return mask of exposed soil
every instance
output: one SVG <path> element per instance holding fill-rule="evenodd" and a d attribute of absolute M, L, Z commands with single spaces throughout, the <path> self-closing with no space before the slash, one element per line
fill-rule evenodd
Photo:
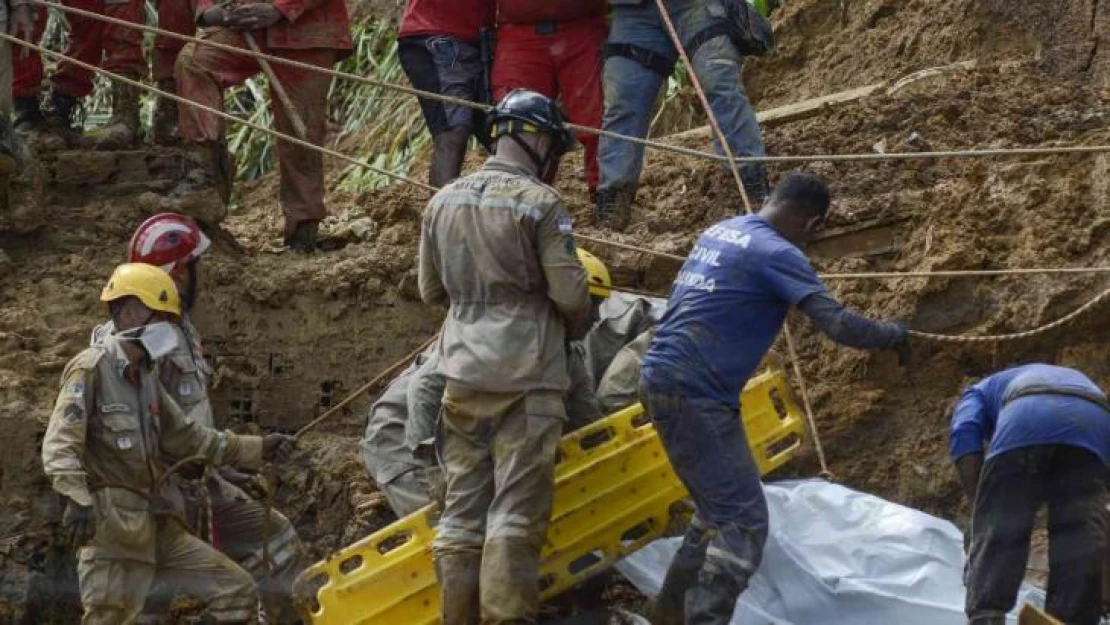
<path fill-rule="evenodd" d="M 780 53 L 748 67 L 748 87 L 762 109 L 869 83 L 894 80 L 911 71 L 976 58 L 978 69 L 957 71 L 764 131 L 773 154 L 856 153 L 1110 143 L 1110 106 L 1106 2 L 1019 2 L 937 3 L 926 0 L 793 0 L 776 19 Z M 280 220 L 275 177 L 240 186 L 241 204 L 227 215 L 202 274 L 203 293 L 196 317 L 217 372 L 214 398 L 217 415 L 228 427 L 294 430 L 435 333 L 443 313 L 417 301 L 414 262 L 420 214 L 427 197 L 417 188 L 396 187 L 361 196 L 332 194 L 325 250 L 311 257 L 276 251 Z M 102 314 L 96 299 L 104 279 L 123 258 L 128 237 L 165 189 L 119 179 L 120 161 L 102 160 L 65 185 L 56 184 L 60 165 L 15 189 L 13 209 L 0 212 L 0 423 L 9 441 L 0 469 L 0 624 L 25 616 L 28 570 L 41 562 L 56 513 L 39 467 L 38 444 L 65 362 L 82 348 Z M 895 220 L 893 252 L 821 258 L 816 263 L 823 272 L 1110 265 L 1110 209 L 1107 204 L 1110 157 L 1076 155 L 882 163 L 815 164 L 803 167 L 827 177 L 835 196 L 833 228 L 879 218 Z M 1040 360 L 1078 367 L 1110 388 L 1110 317 L 1103 309 L 1066 329 L 1028 341 L 1000 344 L 918 345 L 914 366 L 899 371 L 892 355 L 847 351 L 815 335 L 806 321 L 794 320 L 803 366 L 831 470 L 842 483 L 963 523 L 967 513 L 947 460 L 947 406 L 967 381 L 1011 364 Z M 1110 275 L 833 281 L 838 296 L 871 315 L 901 319 L 916 329 L 953 334 L 991 334 L 1024 330 L 1063 316 L 1110 285 Z M 304 441 L 294 463 L 279 470 L 279 503 L 319 556 L 392 521 L 361 466 L 357 444 L 368 396 Z M 580 232 L 682 254 L 703 227 L 741 208 L 731 176 L 715 164 L 650 151 L 632 228 L 619 236 L 594 227 L 576 155 L 565 165 L 561 183 Z M 586 245 L 609 264 L 617 284 L 665 292 L 678 266 L 666 259 Z M 560 616 L 610 603 L 635 604 L 635 593 L 620 584 L 593 584 L 551 610 Z M 819 467 L 809 449 L 787 472 L 813 476 Z M 708 148 L 705 134 L 683 137 L 684 146 Z M 795 167 L 774 166 L 774 179 Z M 95 191 L 116 184 L 110 197 Z"/>

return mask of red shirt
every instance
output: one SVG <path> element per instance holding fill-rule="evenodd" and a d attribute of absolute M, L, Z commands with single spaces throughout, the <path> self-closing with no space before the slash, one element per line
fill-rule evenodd
<path fill-rule="evenodd" d="M 497 18 L 499 24 L 530 24 L 546 22 L 569 22 L 594 17 L 604 18 L 607 11 L 607 0 L 497 0 L 498 13 Z"/>
<path fill-rule="evenodd" d="M 494 18 L 495 0 L 408 0 L 397 37 L 443 35 L 455 37 L 464 41 L 475 42 L 479 37 L 479 29 L 493 24 Z"/>

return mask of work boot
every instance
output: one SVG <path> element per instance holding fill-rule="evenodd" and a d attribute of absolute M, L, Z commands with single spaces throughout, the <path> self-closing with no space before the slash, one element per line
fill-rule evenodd
<path fill-rule="evenodd" d="M 178 111 L 177 102 L 171 99 L 163 97 L 158 97 L 153 114 L 152 127 L 152 139 L 154 144 L 165 146 L 177 144 L 180 140 L 178 132 Z M 174 79 L 162 79 L 156 84 L 160 90 L 170 93 L 176 93 L 176 85 Z"/>
<path fill-rule="evenodd" d="M 614 187 L 610 188 L 600 189 L 596 192 L 596 217 L 598 224 L 616 231 L 623 231 L 630 224 L 632 203 L 635 195 L 635 188 L 623 187 Z"/>
<path fill-rule="evenodd" d="M 435 559 L 436 573 L 440 588 L 440 607 L 441 621 L 443 625 L 478 625 L 480 621 L 479 582 L 483 554 L 479 553 L 468 553 L 436 554 Z"/>
<path fill-rule="evenodd" d="M 313 253 L 316 247 L 319 222 L 315 220 L 305 220 L 296 223 L 291 230 L 287 227 L 284 242 L 291 250 L 303 253 Z"/>
<path fill-rule="evenodd" d="M 225 205 L 230 202 L 235 174 L 233 163 L 225 141 L 192 142 L 188 147 L 189 157 L 200 175 L 190 175 L 184 186 L 180 186 L 171 194 L 180 196 L 200 190 L 205 186 L 215 188 Z"/>
<path fill-rule="evenodd" d="M 112 114 L 107 124 L 98 130 L 93 138 L 93 148 L 101 150 L 118 150 L 134 147 L 138 142 L 140 126 L 139 119 L 139 89 L 131 84 L 115 81 L 112 85 Z"/>
<path fill-rule="evenodd" d="M 539 551 L 530 539 L 498 537 L 486 540 L 482 553 L 481 570 L 481 602 L 483 623 L 534 623 L 539 607 Z"/>
<path fill-rule="evenodd" d="M 702 571 L 699 576 L 698 583 L 687 592 L 685 605 L 686 625 L 727 625 L 731 622 L 737 601 L 744 588 L 740 583 L 728 576 Z"/>
<path fill-rule="evenodd" d="M 10 121 L 5 116 L 0 116 L 0 175 L 12 173 L 22 168 L 23 162 L 22 145 Z"/>
<path fill-rule="evenodd" d="M 758 212 L 762 207 L 766 199 L 770 192 L 770 188 L 767 174 L 765 169 L 762 164 L 757 163 L 742 166 L 740 170 L 741 179 L 745 192 L 748 197 L 753 212 Z"/>
<path fill-rule="evenodd" d="M 22 134 L 26 134 L 44 130 L 47 125 L 47 120 L 41 109 L 39 99 L 37 96 L 31 97 L 14 98 L 13 104 L 16 117 L 15 126 L 15 130 Z"/>
<path fill-rule="evenodd" d="M 44 142 L 43 147 L 47 149 L 62 149 L 79 145 L 83 139 L 77 119 L 80 108 L 80 101 L 72 96 L 54 93 L 50 100 L 51 104 L 50 109 L 46 116 L 48 134 L 58 140 Z"/>
<path fill-rule="evenodd" d="M 687 593 L 697 582 L 699 572 L 703 565 L 710 536 L 706 528 L 695 520 L 687 531 L 682 544 L 668 568 L 663 584 L 652 606 L 651 624 L 656 625 L 683 625 L 684 619 L 685 601 Z"/>
<path fill-rule="evenodd" d="M 990 615 L 982 615 L 970 618 L 968 622 L 971 625 L 1006 625 L 1006 618 L 1004 614 L 994 614 Z"/>

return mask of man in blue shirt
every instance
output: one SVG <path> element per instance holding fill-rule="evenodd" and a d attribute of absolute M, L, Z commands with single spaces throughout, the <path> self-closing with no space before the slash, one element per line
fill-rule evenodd
<path fill-rule="evenodd" d="M 951 421 L 950 452 L 966 494 L 974 504 L 967 583 L 966 611 L 973 625 L 1005 624 L 1005 614 L 1014 606 L 1028 559 L 1030 537 L 1036 514 L 1042 503 L 1048 506 L 1049 556 L 1050 573 L 1046 609 L 1053 616 L 1072 625 L 1097 624 L 1100 619 L 1103 563 L 1106 550 L 1106 464 L 1110 454 L 1110 408 L 1105 393 L 1082 373 L 1072 369 L 1043 364 L 1030 364 L 998 372 L 967 388 L 958 401 Z"/>
<path fill-rule="evenodd" d="M 899 348 L 900 355 L 907 355 L 906 330 L 894 323 L 877 323 L 845 309 L 829 292 L 799 248 L 823 228 L 829 205 L 829 191 L 820 178 L 807 174 L 792 174 L 777 186 L 760 214 L 732 218 L 710 227 L 699 238 L 675 281 L 666 311 L 642 366 L 640 393 L 675 470 L 694 500 L 697 515 L 668 573 L 655 606 L 655 625 L 729 623 L 737 599 L 760 563 L 768 528 L 767 508 L 756 466 L 739 416 L 739 395 L 780 331 L 790 306 L 798 306 L 830 338 L 846 345 L 863 348 Z"/>

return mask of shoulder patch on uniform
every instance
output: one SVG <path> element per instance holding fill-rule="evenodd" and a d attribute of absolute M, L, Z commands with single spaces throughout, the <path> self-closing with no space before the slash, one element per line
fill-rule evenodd
<path fill-rule="evenodd" d="M 66 422 L 71 423 L 76 423 L 85 419 L 85 411 L 81 403 L 74 402 L 67 405 L 64 410 L 63 415 Z"/>

